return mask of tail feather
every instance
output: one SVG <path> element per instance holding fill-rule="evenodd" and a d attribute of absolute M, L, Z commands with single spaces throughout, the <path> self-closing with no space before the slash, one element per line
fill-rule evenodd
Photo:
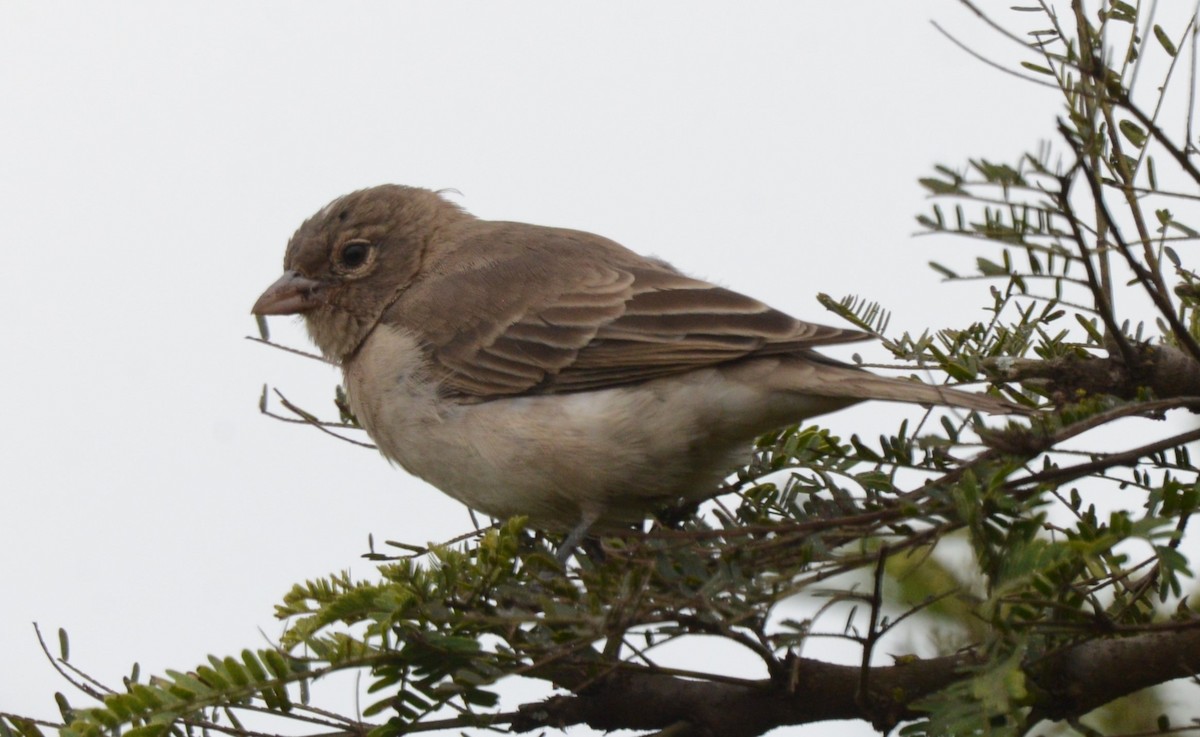
<path fill-rule="evenodd" d="M 809 357 L 792 365 L 795 370 L 786 372 L 787 390 L 806 394 L 840 399 L 893 401 L 931 406 L 947 406 L 993 414 L 1029 414 L 1026 408 L 999 398 L 921 382 L 916 380 L 880 376 L 858 368 L 827 359 L 814 361 Z"/>
<path fill-rule="evenodd" d="M 869 399 L 913 403 L 931 406 L 948 406 L 991 414 L 1024 414 L 1028 411 L 1022 406 L 991 396 L 959 390 L 944 386 L 926 384 L 919 381 L 874 375 L 863 372 L 860 376 L 847 382 L 866 394 L 854 394 Z"/>

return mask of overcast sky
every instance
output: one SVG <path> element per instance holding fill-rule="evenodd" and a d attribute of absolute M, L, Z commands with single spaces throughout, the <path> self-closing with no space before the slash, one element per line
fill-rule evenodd
<path fill-rule="evenodd" d="M 113 685 L 135 660 L 145 672 L 190 668 L 210 653 L 231 654 L 279 632 L 271 609 L 293 582 L 347 569 L 367 577 L 366 536 L 420 543 L 448 538 L 469 528 L 465 509 L 369 452 L 261 417 L 255 405 L 264 381 L 312 409 L 330 408 L 335 371 L 243 340 L 255 330 L 248 308 L 278 275 L 286 240 L 304 218 L 341 193 L 386 181 L 459 190 L 459 203 L 478 215 L 595 231 L 809 320 L 835 322 L 814 300 L 817 293 L 864 295 L 892 307 L 899 328 L 961 326 L 983 316 L 968 289 L 940 285 L 928 259 L 971 264 L 977 252 L 951 240 L 913 239 L 914 215 L 928 206 L 916 182 L 936 161 L 957 164 L 972 155 L 1008 160 L 1053 132 L 1054 96 L 981 65 L 937 33 L 932 18 L 1008 62 L 1015 53 L 952 0 L 893 2 L 298 2 L 114 3 L 7 0 L 0 5 L 0 192 L 4 202 L 0 330 L 5 348 L 0 449 L 0 710 L 54 717 L 53 691 L 65 688 L 38 650 L 31 623 L 71 632 L 73 662 Z M 276 336 L 306 345 L 292 320 L 275 319 Z M 997 2 L 1001 20 L 1028 23 Z"/>

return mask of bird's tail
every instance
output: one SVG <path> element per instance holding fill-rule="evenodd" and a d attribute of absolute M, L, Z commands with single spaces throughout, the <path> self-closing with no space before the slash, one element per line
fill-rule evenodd
<path fill-rule="evenodd" d="M 921 382 L 917 380 L 882 376 L 811 353 L 805 359 L 792 363 L 792 370 L 785 372 L 788 391 L 849 401 L 878 400 L 920 404 L 930 406 L 946 406 L 992 414 L 1028 414 L 1029 410 L 1022 406 L 999 398 Z"/>
<path fill-rule="evenodd" d="M 904 379 L 867 374 L 848 380 L 867 394 L 867 399 L 913 403 L 930 406 L 946 406 L 992 414 L 1027 414 L 1028 410 L 1020 405 L 999 398 L 977 393 L 968 392 L 943 386 L 926 384 L 914 379 Z"/>

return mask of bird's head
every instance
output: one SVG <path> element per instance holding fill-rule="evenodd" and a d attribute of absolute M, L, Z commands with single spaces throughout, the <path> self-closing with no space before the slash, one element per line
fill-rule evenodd
<path fill-rule="evenodd" d="M 353 354 L 383 315 L 387 308 L 417 277 L 431 243 L 445 227 L 469 215 L 431 190 L 395 185 L 386 185 L 360 190 L 338 198 L 305 221 L 289 241 L 284 261 L 284 274 L 261 295 L 251 310 L 256 315 L 302 315 L 312 339 L 326 357 L 340 363 Z"/>

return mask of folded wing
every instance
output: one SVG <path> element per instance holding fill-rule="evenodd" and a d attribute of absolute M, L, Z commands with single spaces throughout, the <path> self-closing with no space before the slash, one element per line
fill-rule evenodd
<path fill-rule="evenodd" d="M 464 401 L 481 401 L 515 395 L 576 392 L 631 384 L 760 355 L 786 354 L 825 345 L 864 340 L 869 334 L 799 321 L 750 297 L 679 273 L 666 264 L 636 255 L 605 239 L 573 231 L 546 229 L 534 250 L 496 238 L 478 267 L 446 275 L 418 287 L 424 294 L 414 295 L 411 304 L 436 304 L 434 310 L 424 315 L 407 314 L 398 303 L 392 320 L 421 322 L 445 392 Z"/>

